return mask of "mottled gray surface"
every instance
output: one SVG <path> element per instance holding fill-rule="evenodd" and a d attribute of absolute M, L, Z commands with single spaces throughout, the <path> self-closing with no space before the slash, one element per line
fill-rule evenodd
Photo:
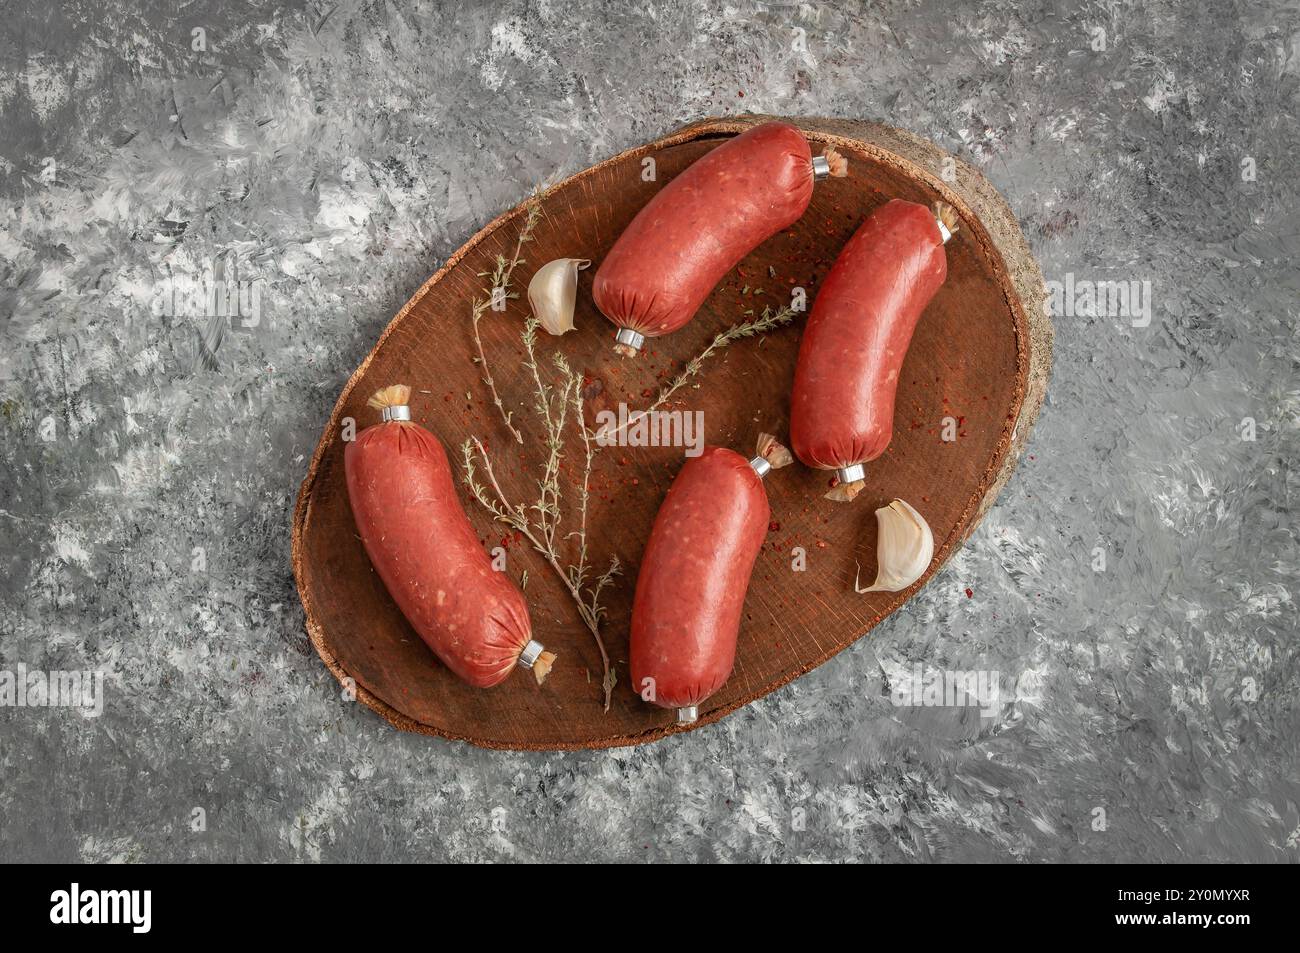
<path fill-rule="evenodd" d="M 95 720 L 66 709 L 0 708 L 0 860 L 443 859 L 1154 861 L 1300 859 L 1296 637 L 1297 267 L 1297 86 L 1300 79 L 1300 12 L 1294 3 L 889 3 L 579 4 L 191 3 L 31 0 L 6 6 L 0 32 L 0 387 L 3 481 L 0 491 L 0 668 L 105 670 L 105 713 Z M 645 748 L 581 754 L 501 754 L 399 733 L 340 693 L 307 641 L 288 561 L 290 508 L 321 426 L 343 382 L 401 303 L 469 234 L 532 188 L 704 115 L 743 111 L 881 118 L 929 137 L 981 167 L 1014 207 L 1049 279 L 1151 281 L 1152 323 L 1142 328 L 1120 315 L 1058 317 L 1054 379 L 1026 459 L 969 545 L 899 614 L 825 667 L 713 727 Z M 169 275 L 195 275 L 222 260 L 262 287 L 260 325 L 200 341 L 200 322 L 155 313 Z M 888 692 L 916 660 L 934 669 L 995 670 L 1017 686 L 988 719 L 961 708 L 895 707 Z M 193 808 L 207 811 L 207 831 L 191 830 Z M 192 50 L 192 28 L 206 29 L 206 50 Z"/>

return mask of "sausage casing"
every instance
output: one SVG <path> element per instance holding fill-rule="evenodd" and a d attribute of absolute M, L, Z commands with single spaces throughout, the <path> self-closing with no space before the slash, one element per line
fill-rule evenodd
<path fill-rule="evenodd" d="M 762 481 L 746 458 L 728 449 L 711 446 L 684 464 L 662 503 L 646 546 L 637 580 L 632 617 L 630 665 L 634 689 L 646 700 L 665 708 L 692 709 L 718 690 L 731 674 L 745 596 L 753 566 L 767 532 L 770 509 Z"/>
<path fill-rule="evenodd" d="M 808 466 L 838 471 L 876 459 L 884 452 L 892 437 L 895 397 L 903 364 L 917 321 L 947 276 L 944 238 L 934 211 L 917 204 L 894 199 L 872 213 L 843 248 L 818 291 L 802 336 L 792 394 L 790 433 L 794 454 Z"/>
<path fill-rule="evenodd" d="M 764 240 L 795 222 L 807 208 L 813 191 L 814 174 L 809 144 L 798 128 L 783 122 L 765 122 L 719 145 L 666 184 L 632 220 L 600 265 L 593 281 L 593 301 L 616 326 L 650 338 L 670 333 L 686 325 L 727 272 Z"/>
<path fill-rule="evenodd" d="M 418 635 L 455 674 L 471 685 L 490 688 L 507 678 L 532 638 L 525 597 L 505 573 L 497 571 L 465 514 L 456 493 L 448 458 L 438 438 L 410 420 L 390 420 L 367 428 L 345 447 L 345 468 L 348 493 L 357 529 L 371 562 L 396 604 Z M 533 666 L 540 679 L 546 673 Z"/>

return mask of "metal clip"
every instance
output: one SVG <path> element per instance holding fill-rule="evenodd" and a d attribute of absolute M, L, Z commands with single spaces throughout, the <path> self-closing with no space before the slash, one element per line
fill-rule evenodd
<path fill-rule="evenodd" d="M 410 408 L 406 405 L 393 405 L 382 408 L 381 414 L 381 418 L 383 422 L 396 421 L 409 421 L 411 418 Z"/>
<path fill-rule="evenodd" d="M 538 659 L 544 650 L 543 644 L 535 640 L 530 640 L 521 652 L 518 661 L 518 665 L 523 668 L 531 669 Z"/>
<path fill-rule="evenodd" d="M 635 351 L 639 351 L 644 344 L 645 338 L 642 334 L 629 328 L 620 328 L 615 335 L 617 344 L 625 345 Z"/>
<path fill-rule="evenodd" d="M 843 484 L 865 480 L 865 470 L 863 464 L 855 464 L 836 470 L 835 475 L 839 482 Z"/>

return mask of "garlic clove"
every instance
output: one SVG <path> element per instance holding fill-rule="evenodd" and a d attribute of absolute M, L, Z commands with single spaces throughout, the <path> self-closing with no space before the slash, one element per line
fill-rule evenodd
<path fill-rule="evenodd" d="M 883 591 L 894 592 L 906 589 L 923 576 L 933 558 L 934 546 L 932 532 L 923 517 L 911 506 L 902 500 L 894 499 L 890 504 L 875 511 L 879 529 L 877 578 L 870 587 L 860 588 L 855 577 L 855 592 L 860 593 Z"/>
<path fill-rule="evenodd" d="M 534 315 L 549 334 L 559 336 L 573 329 L 578 271 L 591 265 L 591 260 L 564 258 L 551 261 L 541 267 L 531 279 L 527 291 L 528 300 Z"/>

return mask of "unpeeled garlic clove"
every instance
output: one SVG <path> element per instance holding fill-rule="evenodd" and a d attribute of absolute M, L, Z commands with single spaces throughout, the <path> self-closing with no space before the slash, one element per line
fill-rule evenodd
<path fill-rule="evenodd" d="M 877 578 L 870 587 L 860 588 L 855 577 L 855 592 L 861 593 L 881 591 L 897 592 L 908 588 L 924 574 L 933 558 L 933 536 L 924 518 L 911 506 L 904 501 L 895 498 L 890 504 L 875 511 L 879 529 Z"/>
<path fill-rule="evenodd" d="M 564 258 L 551 261 L 541 267 L 534 275 L 529 284 L 527 292 L 529 303 L 534 315 L 549 334 L 559 336 L 573 329 L 578 271 L 589 266 L 591 260 Z"/>

